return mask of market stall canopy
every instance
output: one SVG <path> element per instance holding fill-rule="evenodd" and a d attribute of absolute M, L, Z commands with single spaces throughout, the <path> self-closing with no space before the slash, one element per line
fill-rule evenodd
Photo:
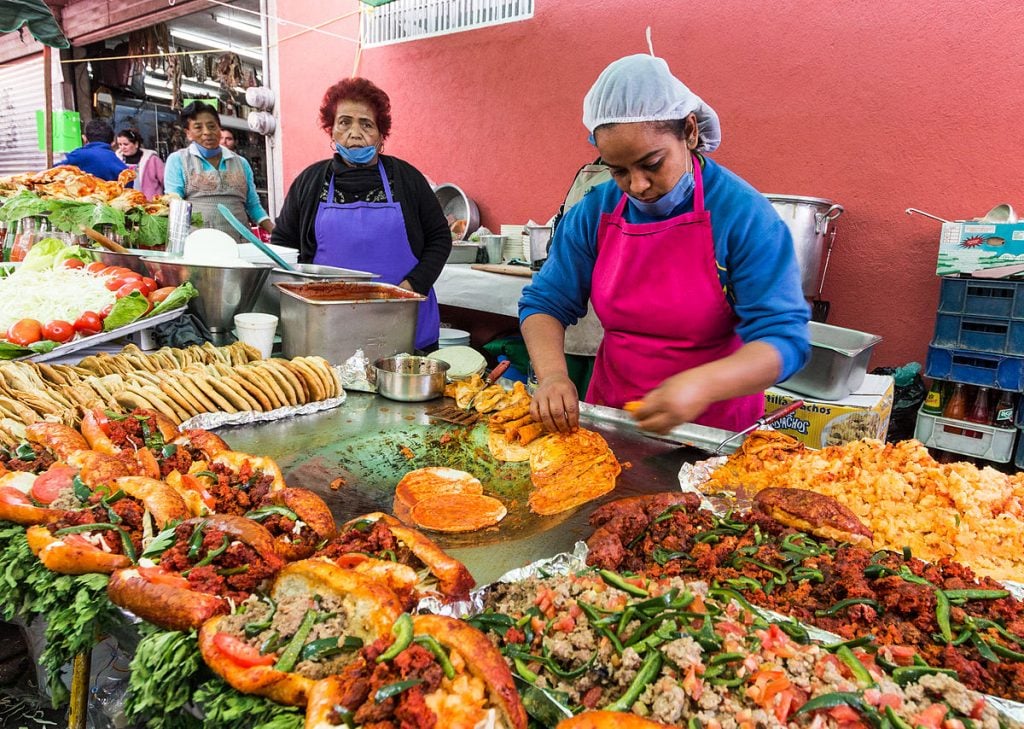
<path fill-rule="evenodd" d="M 0 32 L 12 32 L 18 30 L 27 25 L 29 30 L 33 37 L 43 44 L 57 48 L 70 48 L 70 43 L 63 33 L 49 7 L 41 0 L 9 0 L 0 5 Z"/>

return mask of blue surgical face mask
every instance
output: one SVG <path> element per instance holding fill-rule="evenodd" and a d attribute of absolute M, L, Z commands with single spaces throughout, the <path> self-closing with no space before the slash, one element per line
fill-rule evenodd
<path fill-rule="evenodd" d="M 652 202 L 644 202 L 626 194 L 630 201 L 640 212 L 649 217 L 666 217 L 678 206 L 687 200 L 692 193 L 695 186 L 693 172 L 685 172 L 674 187 L 658 199 Z"/>
<path fill-rule="evenodd" d="M 377 146 L 367 146 L 351 148 L 347 148 L 337 143 L 334 144 L 335 149 L 340 156 L 349 163 L 355 165 L 365 165 L 371 162 L 377 153 Z"/>
<path fill-rule="evenodd" d="M 204 159 L 208 159 L 219 156 L 222 152 L 219 146 L 213 149 L 209 149 L 193 141 L 192 145 Z"/>

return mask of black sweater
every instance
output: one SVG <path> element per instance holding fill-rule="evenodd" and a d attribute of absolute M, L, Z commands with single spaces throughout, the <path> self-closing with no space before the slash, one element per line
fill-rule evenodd
<path fill-rule="evenodd" d="M 299 262 L 312 262 L 317 248 L 314 223 L 319 203 L 325 199 L 331 172 L 335 175 L 335 202 L 348 202 L 359 200 L 382 203 L 385 199 L 377 166 L 362 168 L 347 167 L 336 154 L 332 159 L 320 161 L 309 166 L 294 180 L 287 194 L 272 235 L 272 244 L 299 249 Z M 451 249 L 452 237 L 442 209 L 425 177 L 410 164 L 396 157 L 380 155 L 392 189 L 393 199 L 400 203 L 411 250 L 419 262 L 405 277 L 417 293 L 426 294 L 439 276 Z"/>

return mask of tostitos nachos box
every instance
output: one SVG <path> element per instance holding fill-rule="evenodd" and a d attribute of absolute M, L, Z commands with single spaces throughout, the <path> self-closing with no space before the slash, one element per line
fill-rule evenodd
<path fill-rule="evenodd" d="M 891 376 L 868 374 L 857 391 L 838 401 L 813 400 L 777 387 L 769 388 L 765 394 L 765 413 L 771 413 L 798 399 L 804 399 L 805 403 L 801 408 L 772 424 L 774 429 L 792 436 L 812 448 L 820 448 L 832 445 L 839 445 L 863 438 L 885 439 L 892 409 L 895 382 Z"/>

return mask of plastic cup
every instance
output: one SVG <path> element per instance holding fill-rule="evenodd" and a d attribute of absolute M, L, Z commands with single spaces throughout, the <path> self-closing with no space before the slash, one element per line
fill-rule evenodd
<path fill-rule="evenodd" d="M 234 323 L 238 339 L 244 343 L 253 346 L 259 350 L 263 358 L 267 358 L 271 356 L 278 320 L 277 316 L 264 313 L 251 312 L 234 315 Z"/>

